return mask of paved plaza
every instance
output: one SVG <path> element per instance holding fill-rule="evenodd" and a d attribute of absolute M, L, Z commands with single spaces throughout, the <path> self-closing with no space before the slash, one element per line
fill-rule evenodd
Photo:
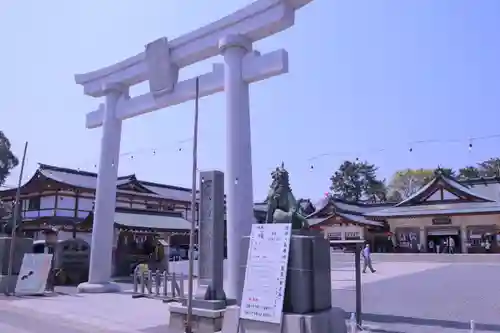
<path fill-rule="evenodd" d="M 500 288 L 498 288 L 498 276 L 500 276 L 500 264 L 430 263 L 392 263 L 384 262 L 375 265 L 376 274 L 367 273 L 362 275 L 364 282 L 362 288 L 364 322 L 373 328 L 371 332 L 392 333 L 436 333 L 469 332 L 470 320 L 474 320 L 476 324 L 476 332 L 500 332 Z M 346 281 L 347 271 L 342 274 L 332 274 L 333 286 L 332 296 L 333 304 L 351 312 L 355 311 L 355 302 L 354 281 Z M 334 269 L 354 270 L 354 267 L 337 265 Z M 341 281 L 334 281 L 340 277 Z"/>
<path fill-rule="evenodd" d="M 434 263 L 413 263 L 375 262 L 376 274 L 363 274 L 363 317 L 372 332 L 391 333 L 430 333 L 469 332 L 469 322 L 472 318 L 476 323 L 476 332 L 500 332 L 500 290 L 498 286 L 498 276 L 500 276 L 500 264 Z M 168 333 L 168 306 L 157 300 L 143 299 L 132 299 L 130 293 L 114 294 L 76 294 L 75 288 L 60 288 L 61 295 L 48 297 L 0 298 L 0 332 L 19 333 L 80 333 L 84 332 L 107 333 Z M 333 303 L 349 312 L 355 310 L 354 273 L 354 265 L 350 262 L 334 262 L 332 267 Z M 123 284 L 124 290 L 131 290 L 131 285 Z"/>

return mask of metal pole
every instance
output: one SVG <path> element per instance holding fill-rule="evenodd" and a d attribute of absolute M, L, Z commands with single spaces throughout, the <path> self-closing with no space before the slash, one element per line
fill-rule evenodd
<path fill-rule="evenodd" d="M 356 321 L 357 325 L 361 326 L 362 322 L 361 314 L 362 312 L 362 306 L 361 301 L 362 303 L 361 292 L 361 259 L 362 243 L 357 243 L 356 246 L 355 256 L 356 282 L 355 280 L 356 286 Z"/>
<path fill-rule="evenodd" d="M 192 309 L 193 287 L 194 254 L 194 245 L 196 217 L 196 194 L 197 183 L 197 155 L 198 133 L 199 98 L 199 76 L 196 79 L 196 93 L 195 104 L 194 127 L 193 143 L 192 178 L 192 187 L 191 210 L 191 225 L 189 241 L 189 254 L 188 287 L 187 309 L 186 328 L 186 333 L 192 333 Z"/>
<path fill-rule="evenodd" d="M 21 191 L 21 186 L 24 169 L 26 156 L 27 152 L 28 142 L 25 142 L 24 150 L 22 160 L 20 172 L 18 181 L 18 185 L 16 191 L 15 201 L 13 207 L 14 211 L 12 215 L 12 225 L 8 264 L 7 281 L 8 281 L 5 295 L 13 294 L 15 290 L 10 291 L 10 280 L 12 277 L 13 263 L 14 257 L 17 223 L 18 218 L 19 220 L 19 207 Z"/>

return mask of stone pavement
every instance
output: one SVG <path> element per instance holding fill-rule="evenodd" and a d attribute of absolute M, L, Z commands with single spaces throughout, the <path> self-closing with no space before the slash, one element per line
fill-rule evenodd
<path fill-rule="evenodd" d="M 368 269 L 366 274 L 362 274 L 362 284 L 372 283 L 380 281 L 417 273 L 445 266 L 447 264 L 433 263 L 396 263 L 382 262 L 373 264 L 376 273 L 370 273 Z M 355 269 L 354 264 L 348 263 L 338 263 L 332 266 L 332 290 L 343 290 L 347 289 L 355 291 Z"/>
<path fill-rule="evenodd" d="M 0 299 L 0 322 L 7 327 L 5 331 L 0 328 L 0 332 L 19 333 L 56 333 L 60 332 L 71 333 L 93 332 L 110 333 L 148 333 L 165 332 L 169 319 L 168 306 L 159 301 L 148 299 L 132 299 L 130 294 L 124 293 L 120 294 L 77 294 L 41 297 L 12 298 L 8 300 L 4 298 Z"/>
<path fill-rule="evenodd" d="M 498 276 L 500 276 L 500 265 L 490 264 L 397 263 L 375 262 L 376 274 L 362 274 L 363 310 L 365 322 L 373 328 L 371 332 L 390 333 L 437 333 L 468 332 L 468 323 L 473 318 L 476 322 L 476 332 L 500 332 L 500 290 L 498 286 Z M 168 323 L 169 319 L 168 306 L 160 301 L 142 298 L 133 300 L 130 293 L 114 294 L 76 294 L 75 288 L 60 288 L 66 295 L 50 297 L 0 298 L 0 332 L 17 333 L 81 333 L 85 332 L 102 333 L 168 333 Z M 350 262 L 336 262 L 332 268 L 333 304 L 351 312 L 355 310 L 354 275 L 354 265 Z M 123 284 L 124 289 L 130 289 L 131 285 Z"/>
<path fill-rule="evenodd" d="M 438 265 L 428 264 L 434 267 L 407 274 L 417 264 L 405 263 L 375 263 L 375 267 L 378 271 L 372 276 L 368 273 L 362 276 L 364 281 L 362 287 L 363 309 L 363 318 L 365 323 L 375 328 L 371 332 L 390 333 L 436 333 L 469 332 L 470 320 L 474 320 L 476 324 L 476 333 L 483 332 L 500 332 L 500 289 L 498 285 L 498 276 L 500 276 L 500 264 L 463 264 L 459 263 Z M 332 299 L 335 306 L 339 306 L 350 312 L 355 311 L 355 292 L 348 286 L 344 288 L 333 288 Z M 401 275 L 390 277 L 375 277 L 379 274 L 385 275 L 384 269 L 388 269 L 388 275 L 392 275 L 392 271 L 401 269 Z"/>

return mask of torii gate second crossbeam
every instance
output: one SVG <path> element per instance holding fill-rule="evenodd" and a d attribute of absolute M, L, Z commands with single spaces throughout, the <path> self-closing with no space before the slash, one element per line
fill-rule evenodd
<path fill-rule="evenodd" d="M 286 51 L 280 50 L 262 55 L 252 49 L 252 43 L 289 28 L 294 24 L 296 10 L 313 0 L 258 0 L 244 8 L 215 22 L 171 41 L 161 38 L 147 45 L 144 52 L 118 63 L 96 71 L 75 76 L 76 83 L 83 85 L 85 94 L 95 97 L 105 97 L 105 104 L 101 104 L 98 110 L 88 113 L 86 123 L 87 128 L 103 127 L 96 194 L 95 215 L 92 238 L 89 281 L 80 285 L 79 290 L 83 292 L 112 292 L 120 289 L 111 282 L 111 270 L 116 194 L 116 182 L 118 170 L 122 120 L 194 99 L 195 95 L 195 79 L 178 82 L 178 69 L 220 54 L 224 55 L 224 64 L 215 64 L 212 71 L 200 76 L 200 97 L 222 91 L 226 91 L 227 143 L 226 165 L 227 207 L 228 282 L 225 291 L 229 298 L 240 299 L 244 278 L 241 268 L 245 263 L 241 261 L 240 242 L 242 237 L 249 235 L 253 218 L 253 199 L 249 94 L 249 83 L 256 82 L 288 71 L 288 59 Z M 147 80 L 151 92 L 134 98 L 129 97 L 129 87 Z"/>

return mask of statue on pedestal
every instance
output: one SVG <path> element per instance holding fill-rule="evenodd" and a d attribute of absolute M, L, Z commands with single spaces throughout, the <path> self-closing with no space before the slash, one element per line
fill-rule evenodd
<path fill-rule="evenodd" d="M 284 163 L 282 163 L 280 167 L 278 167 L 271 173 L 272 179 L 272 183 L 266 200 L 267 208 L 266 223 L 292 223 L 292 229 L 296 230 L 308 228 L 308 224 L 306 218 L 301 214 L 302 210 L 299 201 L 298 203 L 292 193 L 289 182 L 289 176 L 288 172 L 284 167 Z"/>

